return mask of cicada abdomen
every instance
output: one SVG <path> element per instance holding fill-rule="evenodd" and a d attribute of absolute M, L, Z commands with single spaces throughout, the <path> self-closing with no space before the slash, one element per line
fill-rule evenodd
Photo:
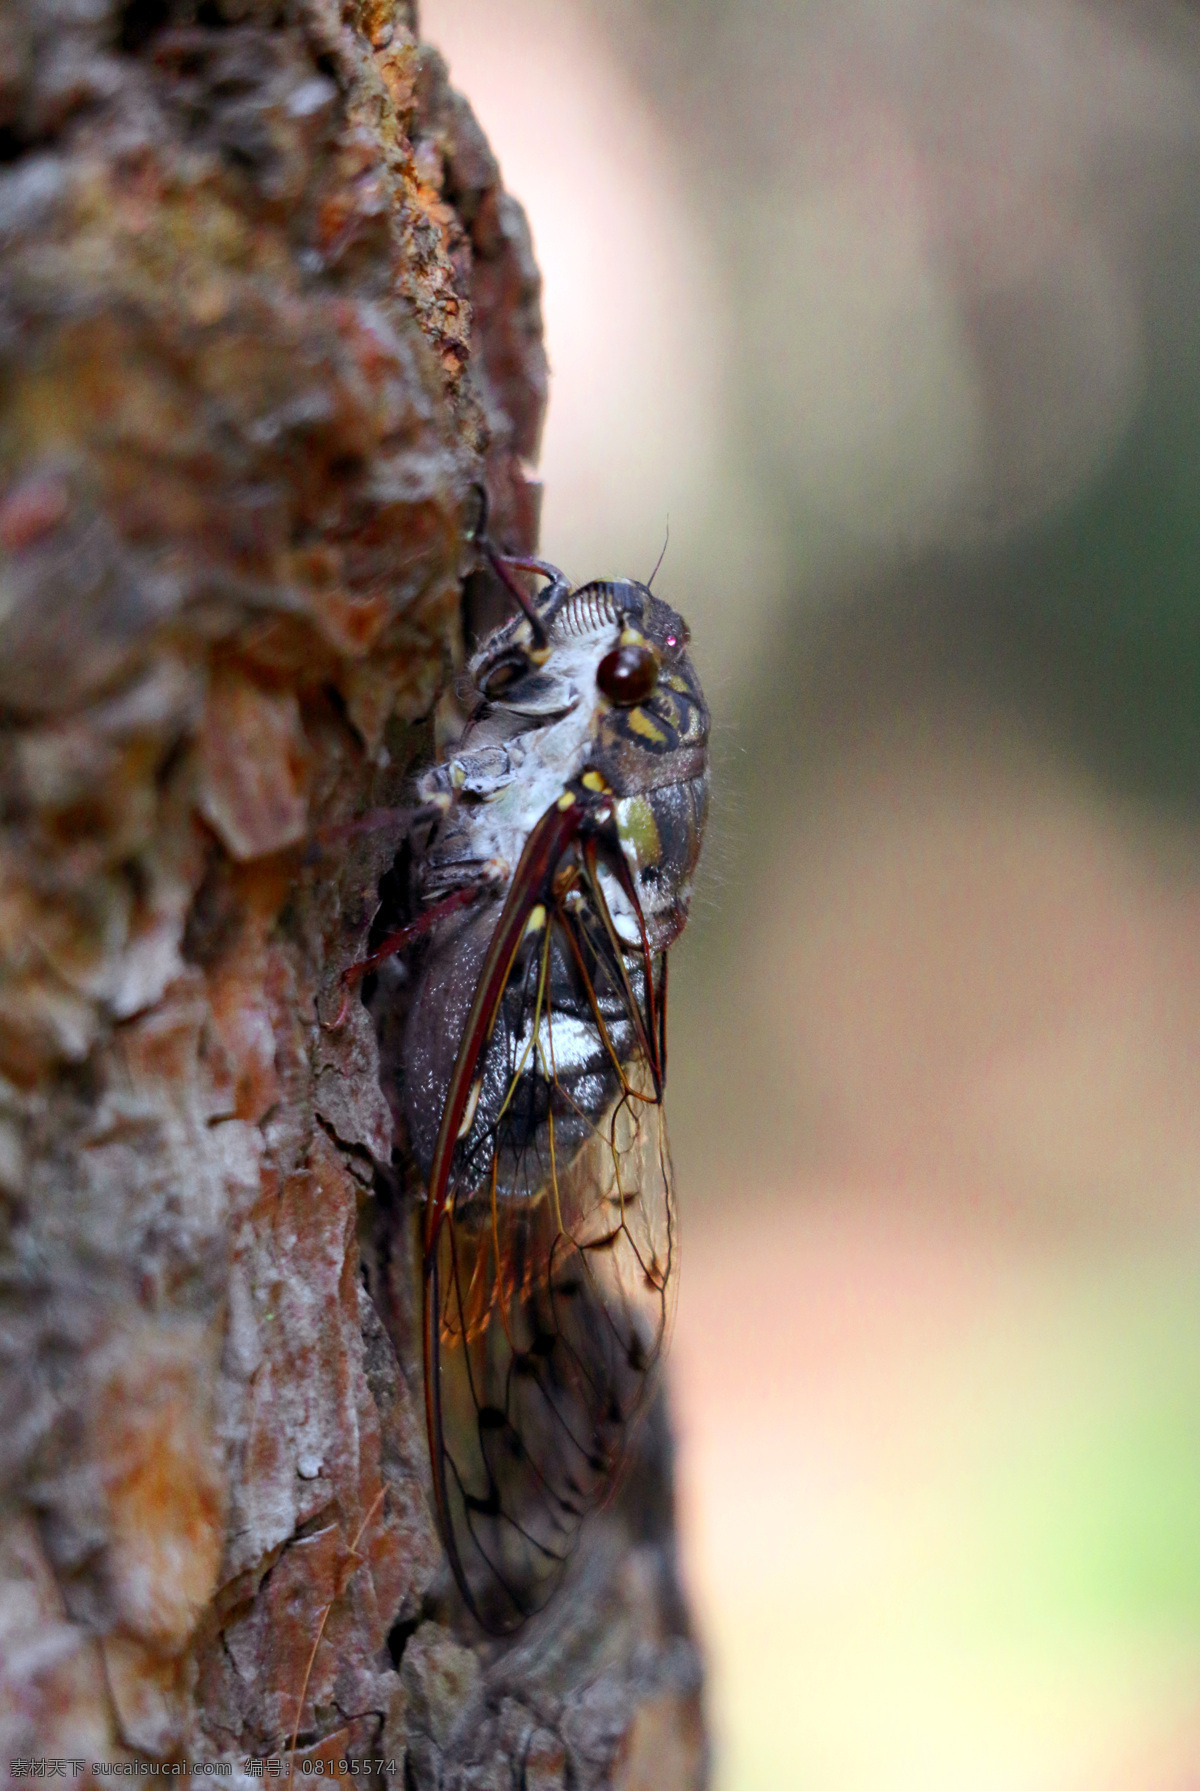
<path fill-rule="evenodd" d="M 544 593 L 538 610 L 492 635 L 469 668 L 480 699 L 453 758 L 426 777 L 423 794 L 451 799 L 419 870 L 424 895 L 433 902 L 477 881 L 480 900 L 436 925 L 410 1014 L 405 1054 L 406 1109 L 413 1145 L 429 1185 L 424 1233 L 426 1402 L 435 1499 L 449 1559 L 465 1600 L 486 1628 L 508 1632 L 543 1605 L 562 1575 L 585 1517 L 608 1497 L 619 1478 L 633 1426 L 645 1408 L 669 1329 L 676 1247 L 672 1178 L 662 1107 L 665 1068 L 666 949 L 683 925 L 706 812 L 708 719 L 678 616 L 636 583 L 593 584 L 571 593 L 559 582 Z"/>

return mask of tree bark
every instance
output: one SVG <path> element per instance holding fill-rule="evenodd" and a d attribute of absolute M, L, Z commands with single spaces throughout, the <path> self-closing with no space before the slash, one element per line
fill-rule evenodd
<path fill-rule="evenodd" d="M 532 549 L 537 495 L 522 469 L 536 451 L 545 391 L 536 272 L 525 225 L 478 128 L 402 0 L 52 0 L 7 0 L 0 12 L 0 487 L 0 1771 L 22 1781 L 31 1757 L 104 1762 L 230 1762 L 235 1783 L 284 1772 L 376 1778 L 417 1787 L 687 1787 L 704 1778 L 698 1659 L 674 1570 L 669 1441 L 662 1404 L 643 1428 L 623 1494 L 590 1528 L 566 1589 L 510 1644 L 485 1643 L 455 1611 L 430 1510 L 415 1329 L 419 1188 L 398 1122 L 386 1023 L 359 1002 L 332 1033 L 341 969 L 361 954 L 397 840 L 384 829 L 314 852 L 315 829 L 402 799 L 410 766 L 431 748 L 431 710 L 460 648 L 463 535 L 474 481 L 486 476 L 499 535 Z"/>

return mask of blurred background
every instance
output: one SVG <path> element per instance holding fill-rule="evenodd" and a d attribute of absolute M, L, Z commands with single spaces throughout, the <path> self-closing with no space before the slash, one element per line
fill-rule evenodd
<path fill-rule="evenodd" d="M 650 573 L 670 519 L 670 548 L 655 587 L 688 615 L 715 716 L 716 807 L 691 927 L 673 956 L 671 1122 L 686 1230 L 673 1370 L 686 1574 L 711 1657 L 719 1791 L 1196 1791 L 1200 1780 L 1200 19 L 1184 6 L 991 0 L 422 0 L 424 35 L 442 47 L 530 214 L 543 275 L 553 394 L 544 443 L 544 552 L 578 577 Z"/>

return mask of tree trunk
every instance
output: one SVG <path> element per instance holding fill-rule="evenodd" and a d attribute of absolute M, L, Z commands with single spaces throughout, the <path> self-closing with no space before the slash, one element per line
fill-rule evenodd
<path fill-rule="evenodd" d="M 399 800 L 459 643 L 463 530 L 485 475 L 500 536 L 533 547 L 537 498 L 521 467 L 536 452 L 545 388 L 536 278 L 526 228 L 476 124 L 400 0 L 214 0 L 9 0 L 0 11 L 0 353 L 4 361 L 0 578 L 0 1770 L 24 1779 L 30 1759 L 106 1762 L 232 1762 L 232 1779 L 317 1772 L 426 1786 L 690 1788 L 705 1776 L 697 1657 L 674 1573 L 669 1441 L 661 1405 L 643 1427 L 622 1497 L 589 1528 L 568 1588 L 510 1644 L 487 1643 L 455 1613 L 430 1512 L 416 1329 L 418 1186 L 380 1076 L 376 1026 L 358 999 L 341 1031 L 324 1030 L 345 965 L 361 954 L 397 840 L 385 830 L 313 850 L 315 829 Z"/>

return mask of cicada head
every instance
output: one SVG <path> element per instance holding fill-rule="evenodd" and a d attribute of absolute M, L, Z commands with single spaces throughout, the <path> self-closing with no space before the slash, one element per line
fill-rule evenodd
<path fill-rule="evenodd" d="M 688 650 L 689 630 L 679 614 L 634 580 L 594 581 L 571 591 L 563 581 L 548 587 L 536 612 L 540 627 L 521 614 L 487 638 L 466 669 L 477 703 L 446 775 L 452 786 L 493 805 L 491 850 L 499 861 L 513 863 L 530 828 L 569 779 L 591 769 L 614 793 L 620 839 L 636 885 L 651 948 L 665 949 L 684 924 L 707 811 L 709 714 Z M 472 823 L 477 838 L 489 830 Z"/>
<path fill-rule="evenodd" d="M 639 583 L 623 581 L 585 586 L 576 596 L 593 595 L 619 618 L 618 637 L 596 664 L 597 700 L 592 722 L 591 765 L 614 791 L 617 828 L 637 891 L 651 949 L 666 949 L 685 924 L 708 809 L 710 716 L 688 650 L 689 632 L 681 616 Z"/>

